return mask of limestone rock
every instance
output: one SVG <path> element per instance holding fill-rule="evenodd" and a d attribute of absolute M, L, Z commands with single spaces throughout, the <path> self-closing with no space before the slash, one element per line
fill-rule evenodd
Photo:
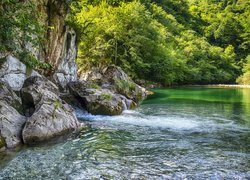
<path fill-rule="evenodd" d="M 95 115 L 117 115 L 121 114 L 123 110 L 123 106 L 122 99 L 117 95 L 106 89 L 86 89 L 83 82 L 74 82 L 76 83 L 71 83 L 69 84 L 70 90 L 77 98 L 83 107 L 89 112 Z"/>
<path fill-rule="evenodd" d="M 37 77 L 29 77 L 25 82 L 22 91 L 21 91 L 23 103 L 26 110 L 26 115 L 29 116 L 26 123 L 22 134 L 24 143 L 30 144 L 46 140 L 59 135 L 77 130 L 79 130 L 84 124 L 79 122 L 76 117 L 74 110 L 70 106 L 60 99 L 59 94 L 58 88 L 51 82 L 45 78 Z"/>
<path fill-rule="evenodd" d="M 4 102 L 3 101 L 7 103 L 14 108 L 20 113 L 22 114 L 23 112 L 22 104 L 21 100 L 14 91 L 12 91 L 11 87 L 5 82 L 0 80 L 0 102 Z"/>
<path fill-rule="evenodd" d="M 59 63 L 58 67 L 53 77 L 55 81 L 59 86 L 61 90 L 65 90 L 66 87 L 69 82 L 76 81 L 77 79 L 77 66 L 75 60 L 77 55 L 76 38 L 76 32 L 71 28 L 67 27 L 66 30 L 63 51 L 62 50 L 61 60 Z"/>
<path fill-rule="evenodd" d="M 146 97 L 147 93 L 146 89 L 134 83 L 132 79 L 119 67 L 115 66 L 109 66 L 103 70 L 93 69 L 93 70 L 81 75 L 80 77 L 82 81 L 71 83 L 69 85 L 70 92 L 81 102 L 84 108 L 89 112 L 93 114 L 99 114 L 114 115 L 121 114 L 122 111 L 126 109 L 133 109 Z"/>
<path fill-rule="evenodd" d="M 16 146 L 22 142 L 21 136 L 22 128 L 27 118 L 23 116 L 19 113 L 21 113 L 23 109 L 22 108 L 21 100 L 11 89 L 8 84 L 2 81 L 0 81 L 0 148 L 4 146 L 8 148 L 12 148 Z"/>
<path fill-rule="evenodd" d="M 26 117 L 25 117 L 21 115 L 12 107 L 5 102 L 1 101 L 0 102 L 0 142 L 1 140 L 0 144 L 4 145 L 8 148 L 13 148 L 18 145 L 22 143 L 22 134 L 21 136 L 23 125 L 24 125 L 26 121 Z"/>
<path fill-rule="evenodd" d="M 14 90 L 19 91 L 22 87 L 24 82 L 28 77 L 36 75 L 36 76 L 40 76 L 36 71 L 32 70 L 32 71 L 28 73 L 27 70 L 26 66 L 16 58 L 10 55 L 7 56 L 7 57 L 0 59 L 0 80 L 4 81 L 9 84 L 10 87 Z"/>
<path fill-rule="evenodd" d="M 72 132 L 76 130 L 78 130 L 84 125 L 81 123 L 79 123 L 77 119 L 73 109 L 67 104 L 63 103 L 62 101 L 58 100 L 59 101 L 52 102 L 46 101 L 48 102 L 40 102 L 39 106 L 31 117 L 29 117 L 27 121 L 23 130 L 23 139 L 24 143 L 29 144 L 31 144 L 47 140 L 56 136 L 62 135 L 66 133 Z"/>

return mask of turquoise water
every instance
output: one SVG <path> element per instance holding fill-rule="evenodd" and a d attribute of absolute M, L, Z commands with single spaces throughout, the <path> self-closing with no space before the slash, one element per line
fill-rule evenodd
<path fill-rule="evenodd" d="M 88 123 L 88 128 L 79 134 L 62 141 L 31 147 L 27 147 L 17 152 L 0 153 L 0 179 L 124 179 L 246 179 L 250 179 L 250 89 L 216 88 L 196 88 L 154 89 L 155 93 L 142 103 L 138 109 L 131 111 L 125 111 L 122 115 L 113 117 L 103 116 L 93 116 L 77 109 L 77 114 L 80 119 Z"/>

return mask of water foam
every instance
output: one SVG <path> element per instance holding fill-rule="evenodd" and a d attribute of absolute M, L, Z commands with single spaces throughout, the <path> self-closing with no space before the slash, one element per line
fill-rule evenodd
<path fill-rule="evenodd" d="M 139 126 L 146 126 L 154 128 L 164 128 L 179 129 L 183 130 L 197 128 L 200 124 L 201 123 L 195 120 L 194 119 L 193 121 L 191 117 L 181 117 L 177 115 L 169 115 L 167 114 L 159 116 L 160 115 L 146 115 L 134 110 L 128 110 L 124 111 L 122 115 L 116 116 L 108 116 L 94 115 L 90 114 L 85 111 L 82 111 L 78 109 L 76 110 L 77 116 L 80 120 L 81 119 L 89 121 L 108 121 L 118 123 L 122 123 L 134 125 Z"/>

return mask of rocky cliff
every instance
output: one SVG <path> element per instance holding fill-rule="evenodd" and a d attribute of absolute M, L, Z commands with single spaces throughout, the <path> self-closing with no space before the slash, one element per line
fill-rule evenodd
<path fill-rule="evenodd" d="M 40 73 L 51 76 L 50 79 L 59 84 L 61 89 L 65 88 L 68 82 L 77 80 L 77 67 L 75 61 L 77 55 L 76 34 L 74 30 L 66 24 L 65 20 L 69 11 L 69 6 L 66 0 L 24 0 L 20 1 L 1 1 L 0 6 L 0 49 L 0 57 L 4 57 L 7 55 L 11 54 L 18 57 L 25 64 L 32 64 L 30 59 L 25 56 L 18 56 L 25 51 L 35 57 L 38 61 L 50 64 L 52 68 L 48 72 L 44 71 Z"/>
<path fill-rule="evenodd" d="M 75 61 L 77 53 L 76 37 L 76 33 L 73 29 L 66 25 L 65 20 L 66 16 L 69 11 L 68 6 L 65 0 L 41 0 L 37 1 L 33 1 L 36 3 L 38 11 L 43 14 L 42 23 L 48 29 L 44 35 L 46 40 L 45 49 L 40 48 L 40 57 L 39 58 L 48 62 L 54 67 L 55 71 L 53 75 L 53 79 L 62 87 L 60 88 L 65 88 L 66 84 L 71 81 L 76 81 L 77 77 L 77 67 Z"/>

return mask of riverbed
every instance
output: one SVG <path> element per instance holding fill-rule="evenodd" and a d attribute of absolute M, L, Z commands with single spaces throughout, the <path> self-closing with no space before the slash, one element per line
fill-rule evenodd
<path fill-rule="evenodd" d="M 0 153 L 0 179 L 97 179 L 212 179 L 250 179 L 250 89 L 246 88 L 195 87 L 185 88 L 153 89 L 154 94 L 142 103 L 140 107 L 135 110 L 126 110 L 122 115 L 113 117 L 105 116 L 94 116 L 77 109 L 78 118 L 88 124 L 88 128 L 84 129 L 80 134 L 67 138 L 62 141 L 51 142 L 33 147 L 24 147 L 19 151 Z"/>

